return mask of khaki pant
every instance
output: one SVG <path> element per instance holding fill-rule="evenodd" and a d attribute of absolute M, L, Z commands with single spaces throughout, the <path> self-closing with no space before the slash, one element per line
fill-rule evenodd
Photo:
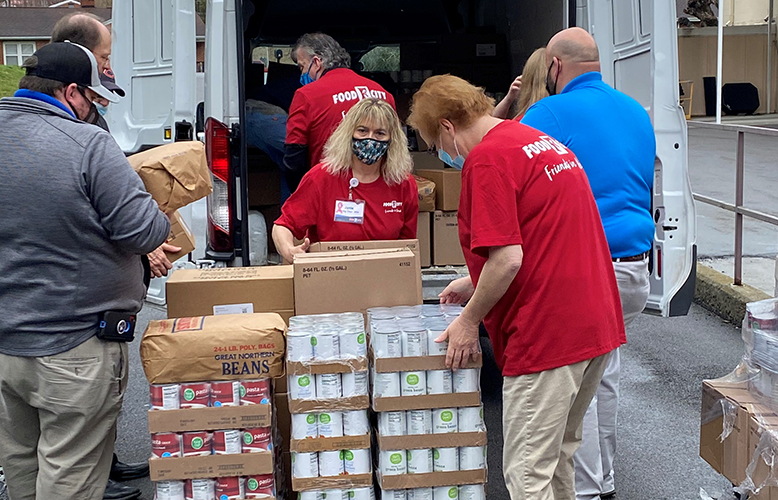
<path fill-rule="evenodd" d="M 507 488 L 513 500 L 573 500 L 575 496 L 575 474 L 573 456 L 581 441 L 582 424 L 585 413 L 596 391 L 610 357 L 609 353 L 593 359 L 547 371 L 516 377 L 505 377 L 503 385 L 503 429 L 504 439 L 503 470 Z"/>
<path fill-rule="evenodd" d="M 58 355 L 39 357 L 19 357 L 0 354 L 0 464 L 4 465 L 10 500 L 101 500 L 109 475 L 115 438 L 115 429 L 128 374 L 127 344 L 105 342 L 94 337 L 74 348 Z"/>

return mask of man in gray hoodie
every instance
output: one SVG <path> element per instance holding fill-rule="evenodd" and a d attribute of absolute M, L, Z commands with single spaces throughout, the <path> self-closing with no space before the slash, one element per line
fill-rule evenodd
<path fill-rule="evenodd" d="M 27 74 L 13 98 L 0 99 L 0 198 L 0 362 L 0 461 L 4 466 L 10 497 L 15 500 L 49 499 L 74 500 L 101 500 L 111 465 L 116 423 L 126 385 L 128 364 L 126 343 L 97 338 L 102 316 L 106 312 L 138 313 L 145 293 L 140 257 L 160 246 L 169 233 L 169 222 L 153 200 L 111 136 L 100 128 L 82 122 L 92 103 L 85 97 L 86 89 L 101 90 L 98 69 L 93 53 L 74 43 L 53 43 L 39 49 L 25 64 Z"/>

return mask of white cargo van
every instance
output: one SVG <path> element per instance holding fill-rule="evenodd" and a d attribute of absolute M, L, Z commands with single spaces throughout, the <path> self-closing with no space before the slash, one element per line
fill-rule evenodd
<path fill-rule="evenodd" d="M 656 231 L 651 257 L 651 292 L 647 308 L 665 316 L 686 315 L 694 295 L 696 239 L 695 209 L 687 173 L 686 123 L 679 102 L 676 8 L 674 0 L 388 0 L 380 3 L 351 0 L 208 0 L 206 26 L 204 134 L 215 190 L 208 200 L 207 257 L 227 265 L 249 265 L 252 249 L 249 209 L 256 205 L 248 192 L 276 189 L 266 179 L 253 174 L 252 161 L 262 153 L 247 146 L 245 100 L 274 75 L 272 68 L 257 72 L 253 55 L 258 47 L 264 63 L 278 55 L 278 62 L 301 33 L 319 31 L 332 35 L 351 53 L 354 68 L 377 78 L 401 103 L 420 84 L 416 74 L 456 73 L 496 94 L 504 92 L 533 50 L 544 45 L 555 32 L 568 26 L 581 26 L 593 34 L 599 46 L 604 80 L 638 100 L 650 112 L 657 138 L 653 206 Z M 174 28 L 177 18 L 191 12 L 192 0 L 134 0 L 120 3 L 123 9 L 134 9 L 135 23 L 152 23 L 152 12 L 171 15 L 168 26 Z M 378 47 L 390 62 L 382 67 L 366 62 Z M 134 41 L 133 54 L 142 53 L 151 41 Z M 264 210 L 267 226 L 272 226 L 273 210 Z M 156 104 L 143 102 L 144 107 L 155 108 Z M 167 32 L 163 22 L 155 28 Z"/>

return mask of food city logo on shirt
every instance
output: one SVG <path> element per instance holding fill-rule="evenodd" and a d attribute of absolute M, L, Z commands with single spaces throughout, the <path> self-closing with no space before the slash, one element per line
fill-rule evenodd
<path fill-rule="evenodd" d="M 395 200 L 391 201 L 382 203 L 385 210 L 385 213 L 402 213 L 403 202 Z"/>
<path fill-rule="evenodd" d="M 534 156 L 546 151 L 552 150 L 561 155 L 565 155 L 569 153 L 568 149 L 561 143 L 552 137 L 544 135 L 539 137 L 539 140 L 526 145 L 522 148 L 527 155 L 531 160 Z"/>
<path fill-rule="evenodd" d="M 376 90 L 371 90 L 366 86 L 355 86 L 353 90 L 348 90 L 332 95 L 333 101 L 334 104 L 356 100 L 360 101 L 369 98 L 376 98 L 386 100 L 387 96 L 385 92 Z"/>

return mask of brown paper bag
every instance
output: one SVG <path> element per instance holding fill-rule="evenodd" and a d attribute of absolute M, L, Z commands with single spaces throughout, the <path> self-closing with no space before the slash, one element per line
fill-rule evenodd
<path fill-rule="evenodd" d="M 153 384 L 226 380 L 273 378 L 284 374 L 285 322 L 277 313 L 256 313 L 195 317 L 150 321 L 141 341 L 140 353 L 144 371 L 149 382 Z"/>
<path fill-rule="evenodd" d="M 129 162 L 141 178 L 147 190 L 158 204 L 160 209 L 166 213 L 170 213 L 204 197 L 212 192 L 211 176 L 207 164 L 204 146 L 200 141 L 183 141 L 157 147 L 128 157 Z"/>
<path fill-rule="evenodd" d="M 436 206 L 436 186 L 433 181 L 414 175 L 417 184 L 419 201 L 419 212 L 431 212 L 435 210 Z"/>

